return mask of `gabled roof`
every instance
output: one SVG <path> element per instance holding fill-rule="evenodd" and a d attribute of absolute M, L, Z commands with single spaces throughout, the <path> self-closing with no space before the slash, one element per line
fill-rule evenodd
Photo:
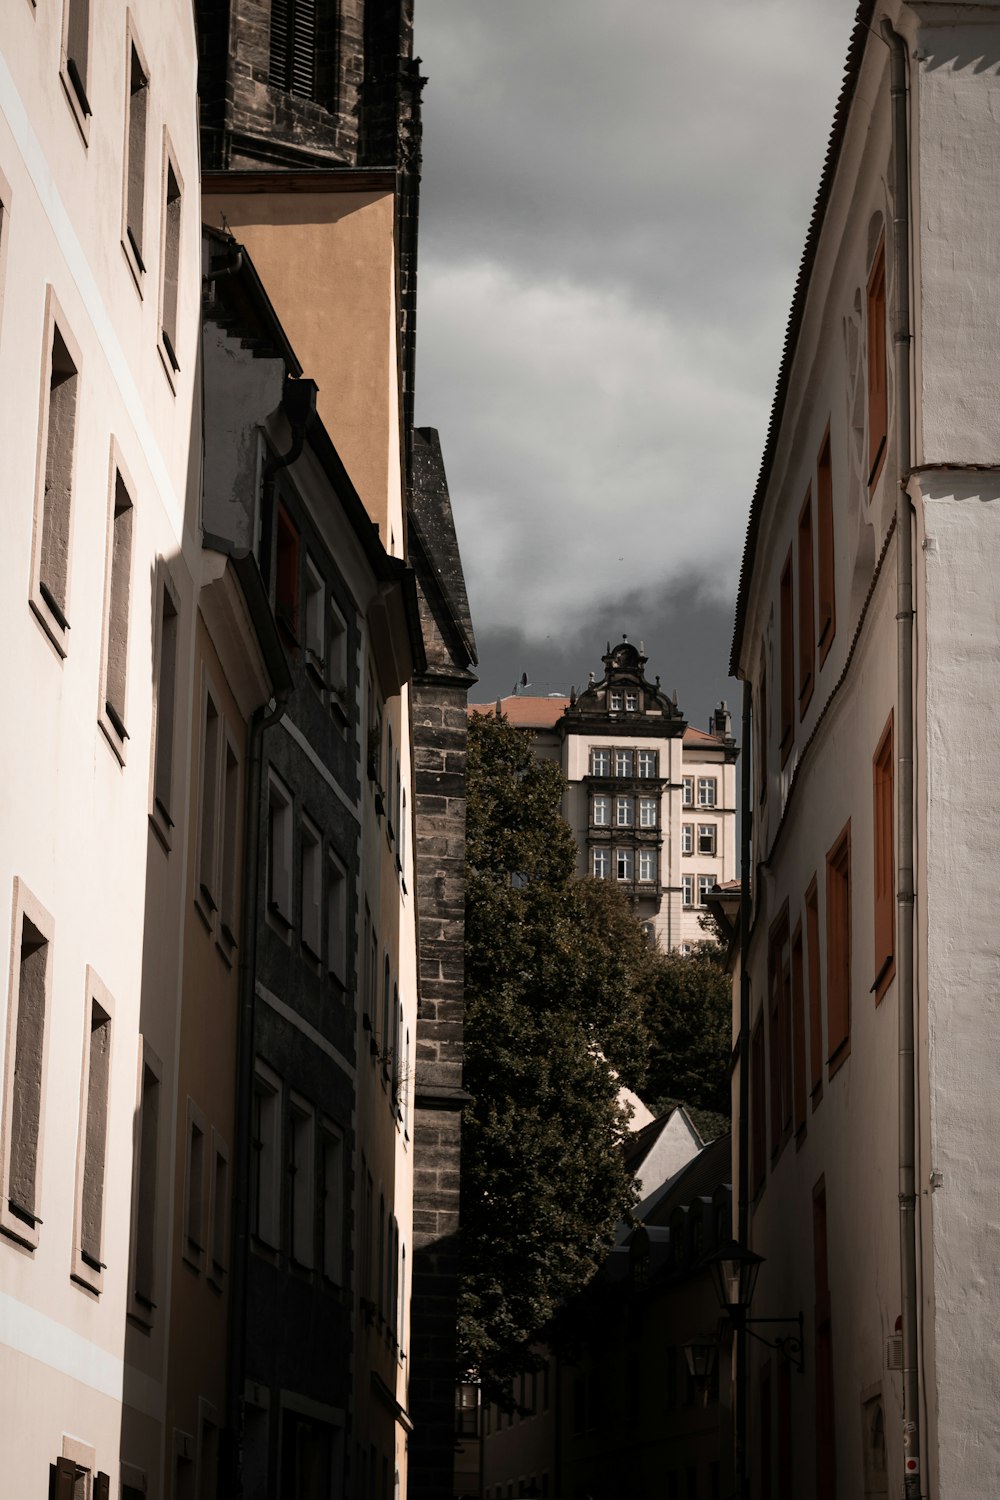
<path fill-rule="evenodd" d="M 419 428 L 413 433 L 413 481 L 409 520 L 433 574 L 441 596 L 471 663 L 478 662 L 477 650 L 438 431 L 432 428 Z"/>
<path fill-rule="evenodd" d="M 671 1214 L 676 1207 L 689 1205 L 700 1197 L 710 1197 L 717 1187 L 732 1182 L 732 1135 L 728 1133 L 709 1144 L 670 1180 L 658 1197 L 646 1205 L 643 1220 L 648 1225 L 668 1225 Z"/>
<path fill-rule="evenodd" d="M 761 508 L 771 475 L 788 392 L 792 365 L 803 320 L 810 282 L 826 212 L 844 141 L 849 116 L 859 77 L 875 9 L 875 0 L 860 0 L 849 43 L 842 86 L 835 108 L 830 137 L 793 294 L 763 454 L 751 506 L 740 575 L 729 670 L 731 676 L 739 676 L 739 659 L 745 622 L 749 584 L 755 561 Z"/>

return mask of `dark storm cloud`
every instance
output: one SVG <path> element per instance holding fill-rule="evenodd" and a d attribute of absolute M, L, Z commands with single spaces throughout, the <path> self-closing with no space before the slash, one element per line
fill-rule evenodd
<path fill-rule="evenodd" d="M 854 0 L 492 0 L 417 0 L 417 44 L 426 71 L 424 188 L 421 223 L 419 419 L 440 427 L 483 658 L 515 631 L 529 643 L 578 635 L 590 658 L 624 598 L 645 601 L 650 658 L 663 652 L 652 628 L 679 630 L 684 654 L 696 647 L 692 611 L 665 613 L 661 603 L 680 587 L 722 616 L 730 616 L 747 509 L 760 459 L 790 296 L 841 76 Z M 729 631 L 719 631 L 718 666 L 723 673 Z"/>

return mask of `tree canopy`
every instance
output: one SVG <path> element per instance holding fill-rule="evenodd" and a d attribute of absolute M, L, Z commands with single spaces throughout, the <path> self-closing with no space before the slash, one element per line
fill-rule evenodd
<path fill-rule="evenodd" d="M 638 1084 L 648 1048 L 643 1018 L 656 965 L 625 897 L 611 884 L 575 877 L 576 844 L 560 813 L 564 784 L 555 764 L 535 760 L 528 736 L 502 719 L 473 716 L 469 728 L 467 849 L 465 1083 L 471 1098 L 464 1120 L 462 1182 L 463 1268 L 460 1330 L 465 1361 L 479 1370 L 487 1395 L 502 1396 L 560 1301 L 585 1285 L 612 1244 L 615 1221 L 628 1213 L 634 1194 L 620 1151 L 628 1120 L 617 1099 L 620 1083 Z"/>
<path fill-rule="evenodd" d="M 642 1098 L 655 1113 L 661 1113 L 677 1102 L 685 1105 L 703 1135 L 713 1136 L 728 1128 L 731 1109 L 730 1075 L 732 1024 L 732 990 L 718 943 L 704 942 L 690 956 L 671 951 L 660 955 L 654 984 L 644 1015 L 650 1036 L 648 1071 Z"/>

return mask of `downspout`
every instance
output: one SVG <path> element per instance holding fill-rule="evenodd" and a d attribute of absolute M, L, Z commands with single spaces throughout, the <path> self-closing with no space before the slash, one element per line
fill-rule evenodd
<path fill-rule="evenodd" d="M 913 688 L 912 509 L 903 478 L 900 483 L 896 502 L 897 546 L 897 703 L 899 720 L 896 759 L 898 838 L 896 973 L 898 993 L 898 1033 L 900 1274 L 902 1313 L 902 1361 L 904 1497 L 915 1500 L 922 1494 L 918 1357 L 918 1296 L 917 1287 L 914 930 Z M 894 212 L 893 235 L 895 294 L 892 322 L 897 466 L 902 477 L 908 475 L 911 463 L 910 360 L 910 259 L 907 52 L 905 41 L 885 19 L 881 30 L 890 50 Z"/>
<path fill-rule="evenodd" d="M 749 1249 L 749 1136 L 751 991 L 748 958 L 751 922 L 751 904 L 752 813 L 750 747 L 752 730 L 752 690 L 749 681 L 743 682 L 740 800 L 741 804 L 740 999 L 738 1056 L 739 1080 L 738 1118 L 738 1169 L 739 1181 L 737 1239 L 741 1246 Z M 735 1329 L 736 1375 L 735 1447 L 736 1493 L 743 1500 L 749 1493 L 746 1463 L 748 1401 L 748 1366 L 747 1333 L 742 1324 Z"/>

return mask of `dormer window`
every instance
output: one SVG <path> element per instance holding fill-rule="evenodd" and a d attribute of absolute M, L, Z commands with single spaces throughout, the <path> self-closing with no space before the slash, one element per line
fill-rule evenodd
<path fill-rule="evenodd" d="M 638 712 L 638 692 L 625 692 L 624 698 L 625 704 L 625 711 L 633 714 Z"/>
<path fill-rule="evenodd" d="M 618 712 L 622 710 L 623 704 L 623 695 L 621 691 L 617 690 L 613 690 L 609 692 L 609 709 L 613 712 Z"/>

